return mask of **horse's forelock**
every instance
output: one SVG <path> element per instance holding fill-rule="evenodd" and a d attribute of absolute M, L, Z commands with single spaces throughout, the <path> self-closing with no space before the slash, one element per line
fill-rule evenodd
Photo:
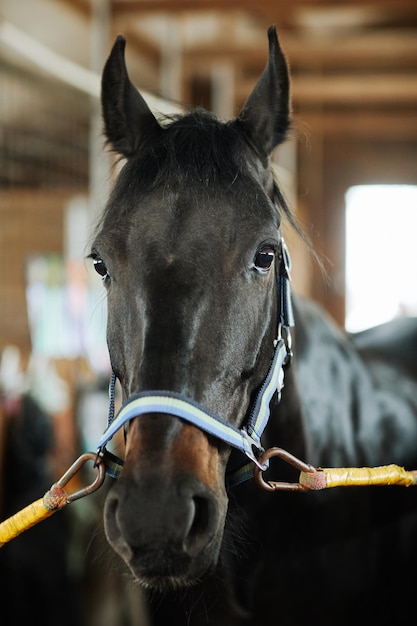
<path fill-rule="evenodd" d="M 141 160 L 141 165 L 150 158 L 154 161 L 153 180 L 154 184 L 160 184 L 164 181 L 181 180 L 208 187 L 212 185 L 231 186 L 246 166 L 248 154 L 245 154 L 243 141 L 233 125 L 219 121 L 215 116 L 202 109 L 196 109 L 190 113 L 174 119 L 164 126 L 165 131 L 159 139 L 150 146 L 145 147 L 138 155 Z"/>
<path fill-rule="evenodd" d="M 212 114 L 202 109 L 196 109 L 190 113 L 180 116 L 168 116 L 159 119 L 164 131 L 155 141 L 142 144 L 128 160 L 121 171 L 105 212 L 103 226 L 108 221 L 112 223 L 134 211 L 142 195 L 150 193 L 157 189 L 176 191 L 181 193 L 194 194 L 200 198 L 204 192 L 211 197 L 218 190 L 234 190 L 238 199 L 242 195 L 246 198 L 248 185 L 253 187 L 255 193 L 259 193 L 263 185 L 262 171 L 269 173 L 269 163 L 267 170 L 263 170 L 264 166 L 252 152 L 238 126 L 233 122 L 222 122 Z M 278 198 L 277 208 L 290 212 L 280 192 L 273 194 L 269 190 L 263 189 L 274 203 Z M 240 195 L 240 186 L 245 190 Z"/>

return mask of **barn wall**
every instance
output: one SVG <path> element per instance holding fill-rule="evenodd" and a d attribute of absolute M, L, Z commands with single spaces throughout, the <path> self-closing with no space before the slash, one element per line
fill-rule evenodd
<path fill-rule="evenodd" d="M 0 75 L 0 87 L 2 95 L 0 103 L 0 289 L 2 304 L 2 314 L 0 318 L 0 352 L 6 344 L 15 344 L 26 357 L 31 350 L 25 295 L 26 284 L 25 265 L 30 256 L 39 253 L 63 253 L 64 230 L 63 225 L 65 207 L 70 198 L 81 193 L 86 193 L 88 182 L 88 103 L 85 98 L 58 84 L 4 65 Z"/>
<path fill-rule="evenodd" d="M 325 267 L 326 275 L 314 261 L 309 272 L 311 297 L 324 306 L 340 324 L 344 325 L 345 309 L 345 194 L 350 186 L 362 184 L 417 184 L 417 136 L 412 128 L 409 135 L 396 138 L 392 130 L 384 135 L 382 131 L 378 137 L 366 135 L 361 136 L 357 133 L 338 135 L 331 133 L 324 135 L 320 132 L 310 134 L 307 143 L 303 137 L 300 143 L 298 169 L 298 201 L 303 225 L 311 237 Z M 395 207 L 393 207 L 393 219 L 395 219 Z"/>

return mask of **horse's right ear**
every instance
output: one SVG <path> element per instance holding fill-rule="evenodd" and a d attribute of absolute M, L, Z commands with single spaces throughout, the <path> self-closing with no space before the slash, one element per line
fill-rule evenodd
<path fill-rule="evenodd" d="M 269 48 L 269 55 L 268 62 L 258 82 L 246 101 L 236 121 L 260 156 L 267 157 L 275 147 L 284 141 L 290 126 L 290 87 L 288 66 L 279 44 L 275 27 L 271 26 L 268 30 Z"/>
<path fill-rule="evenodd" d="M 105 134 L 109 142 L 117 153 L 127 157 L 135 153 L 143 141 L 150 137 L 154 137 L 163 131 L 142 96 L 132 84 L 128 75 L 125 62 L 125 50 L 126 40 L 120 34 L 116 39 L 103 71 L 101 87 L 101 100 Z"/>

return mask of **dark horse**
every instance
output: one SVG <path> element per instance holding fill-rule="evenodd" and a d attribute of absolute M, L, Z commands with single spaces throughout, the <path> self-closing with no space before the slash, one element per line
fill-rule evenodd
<path fill-rule="evenodd" d="M 114 150 L 125 158 L 93 242 L 91 256 L 108 292 L 108 344 L 113 370 L 121 384 L 124 402 L 152 391 L 187 399 L 188 405 L 221 417 L 237 430 L 244 427 L 271 364 L 281 325 L 277 276 L 283 273 L 282 219 L 293 220 L 270 170 L 270 152 L 285 139 L 290 126 L 288 69 L 273 27 L 269 29 L 269 63 L 235 121 L 223 122 L 201 109 L 178 117 L 158 121 L 129 80 L 125 65 L 123 37 L 118 37 L 103 72 L 102 101 L 106 137 Z M 417 490 L 394 486 L 340 488 L 304 493 L 261 491 L 253 479 L 229 488 L 228 473 L 244 456 L 236 446 L 174 412 L 148 409 L 125 422 L 125 465 L 106 498 L 104 518 L 107 539 L 148 595 L 152 625 L 225 626 L 394 624 L 407 623 L 415 611 L 413 574 L 417 564 Z M 262 438 L 262 447 L 279 446 L 315 466 L 371 466 L 392 463 L 417 468 L 417 322 L 399 322 L 355 339 L 347 336 L 313 304 L 294 296 L 293 363 L 286 371 L 282 398 L 272 397 L 270 418 Z M 293 469 L 275 458 L 265 476 L 293 481 Z"/>

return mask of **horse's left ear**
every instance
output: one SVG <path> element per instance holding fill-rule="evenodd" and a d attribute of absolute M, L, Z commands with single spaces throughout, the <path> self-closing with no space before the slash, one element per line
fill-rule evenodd
<path fill-rule="evenodd" d="M 268 156 L 276 146 L 284 141 L 290 125 L 289 74 L 287 63 L 279 44 L 275 27 L 271 26 L 268 30 L 269 48 L 269 57 L 268 62 L 257 84 L 246 101 L 236 121 L 248 136 L 251 143 L 262 157 Z"/>
<path fill-rule="evenodd" d="M 142 96 L 130 81 L 125 64 L 125 50 L 126 40 L 120 34 L 116 39 L 103 71 L 101 86 L 101 100 L 105 131 L 106 137 L 116 152 L 126 157 L 132 156 L 144 140 L 160 135 L 163 131 Z"/>

